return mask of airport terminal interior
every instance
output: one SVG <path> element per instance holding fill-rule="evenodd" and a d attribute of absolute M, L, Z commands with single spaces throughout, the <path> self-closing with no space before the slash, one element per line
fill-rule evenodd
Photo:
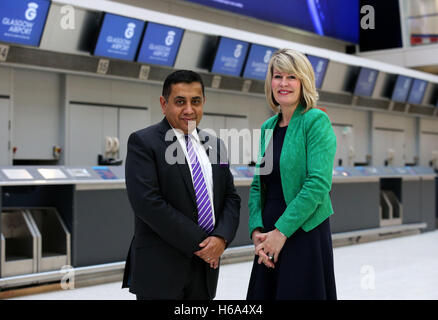
<path fill-rule="evenodd" d="M 438 205 L 438 0 L 288 0 L 92 0 L 0 0 L 0 299 L 135 299 L 121 284 L 127 254 L 134 230 L 134 214 L 126 194 L 125 169 L 128 136 L 133 132 L 161 121 L 163 116 L 159 101 L 164 79 L 174 70 L 187 69 L 199 72 L 205 85 L 206 102 L 200 128 L 211 131 L 225 142 L 237 192 L 242 200 L 239 229 L 223 254 L 216 299 L 245 299 L 254 252 L 248 229 L 248 198 L 257 160 L 261 124 L 274 114 L 266 102 L 264 86 L 270 56 L 279 48 L 291 48 L 306 55 L 313 67 L 319 99 L 317 104 L 329 117 L 337 139 L 331 194 L 334 213 L 330 218 L 338 299 L 419 299 L 438 300 Z"/>

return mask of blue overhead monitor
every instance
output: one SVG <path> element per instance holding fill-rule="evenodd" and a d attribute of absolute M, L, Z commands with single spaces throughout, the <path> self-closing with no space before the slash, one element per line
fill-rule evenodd
<path fill-rule="evenodd" d="M 329 60 L 324 58 L 314 56 L 310 55 L 306 55 L 312 65 L 313 69 L 314 69 L 315 79 L 316 88 L 319 89 L 322 87 L 323 82 L 328 64 Z"/>
<path fill-rule="evenodd" d="M 138 62 L 169 66 L 173 66 L 177 55 L 183 34 L 183 29 L 149 22 L 147 25 L 146 29 L 137 59 Z"/>
<path fill-rule="evenodd" d="M 408 103 L 417 104 L 421 104 L 424 96 L 427 85 L 427 81 L 418 79 L 414 79 L 408 98 Z"/>
<path fill-rule="evenodd" d="M 108 13 L 105 14 L 93 55 L 132 61 L 134 60 L 143 30 L 145 22 L 140 20 L 116 15 Z"/>
<path fill-rule="evenodd" d="M 393 100 L 399 102 L 406 102 L 406 101 L 413 79 L 409 77 L 401 75 L 398 75 L 397 78 L 391 98 L 391 100 Z"/>
<path fill-rule="evenodd" d="M 360 70 L 359 74 L 354 91 L 354 95 L 369 97 L 371 97 L 373 93 L 378 75 L 378 71 L 376 70 L 371 69 L 363 67 Z"/>
<path fill-rule="evenodd" d="M 45 24 L 50 4 L 49 0 L 0 0 L 0 41 L 5 42 L 33 46 L 39 46 L 40 41 Z"/>
<path fill-rule="evenodd" d="M 222 37 L 221 36 L 219 43 L 216 53 L 211 72 L 221 74 L 235 76 L 240 76 L 249 46 L 249 43 L 243 41 Z"/>
<path fill-rule="evenodd" d="M 312 32 L 322 36 L 326 36 L 335 38 L 354 43 L 359 43 L 360 11 L 360 0 L 272 0 L 268 1 L 264 0 L 185 0 L 207 6 L 266 21 Z"/>
<path fill-rule="evenodd" d="M 263 45 L 252 44 L 249 53 L 247 61 L 245 65 L 244 74 L 243 72 L 243 77 L 252 79 L 261 80 L 265 80 L 270 59 L 272 55 L 277 49 L 271 47 L 261 46 Z"/>

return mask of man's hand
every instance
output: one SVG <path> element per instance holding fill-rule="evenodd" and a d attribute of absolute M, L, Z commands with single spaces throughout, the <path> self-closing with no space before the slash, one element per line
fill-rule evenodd
<path fill-rule="evenodd" d="M 219 260 L 225 249 L 226 245 L 225 240 L 222 238 L 214 236 L 210 236 L 199 244 L 202 249 L 193 253 L 202 259 L 207 263 L 210 264 L 210 267 L 216 269 L 219 265 Z"/>

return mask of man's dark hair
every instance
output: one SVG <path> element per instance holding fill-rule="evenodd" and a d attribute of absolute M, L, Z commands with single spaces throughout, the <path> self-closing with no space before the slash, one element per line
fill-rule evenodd
<path fill-rule="evenodd" d="M 201 76 L 197 73 L 193 71 L 189 70 L 178 70 L 168 75 L 164 82 L 162 91 L 162 95 L 166 100 L 167 101 L 170 95 L 171 91 L 171 87 L 173 84 L 184 83 L 190 83 L 197 82 L 201 84 L 203 97 L 204 95 L 205 97 L 204 90 L 204 85 Z"/>

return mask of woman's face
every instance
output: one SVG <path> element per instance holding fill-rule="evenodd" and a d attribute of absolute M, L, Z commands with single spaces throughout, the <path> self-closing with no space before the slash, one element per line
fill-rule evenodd
<path fill-rule="evenodd" d="M 285 73 L 274 69 L 272 81 L 271 86 L 273 95 L 276 101 L 279 103 L 280 107 L 296 107 L 300 101 L 301 93 L 301 81 L 292 74 Z"/>

